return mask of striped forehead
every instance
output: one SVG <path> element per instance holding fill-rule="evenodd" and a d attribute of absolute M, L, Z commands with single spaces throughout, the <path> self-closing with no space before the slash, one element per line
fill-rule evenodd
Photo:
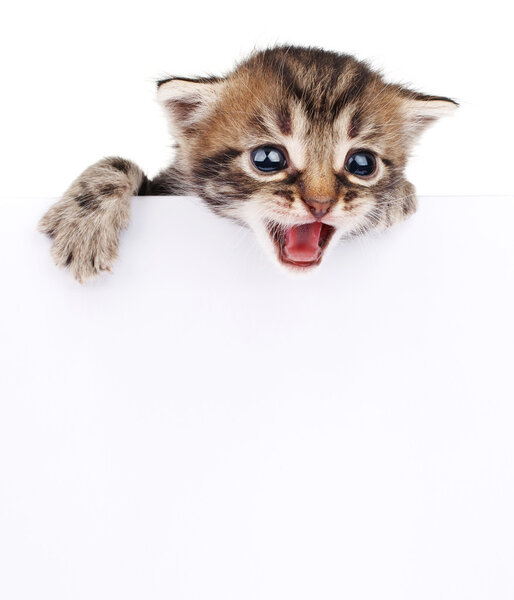
<path fill-rule="evenodd" d="M 286 111 L 276 111 L 267 115 L 266 124 L 274 142 L 284 147 L 294 168 L 301 171 L 307 168 L 321 167 L 333 169 L 336 173 L 343 168 L 346 156 L 350 149 L 365 146 L 371 150 L 377 150 L 377 144 L 375 140 L 376 126 L 362 120 L 359 116 L 358 108 L 354 105 L 342 108 L 337 117 L 324 123 L 320 120 L 313 122 L 302 105 L 296 104 Z"/>

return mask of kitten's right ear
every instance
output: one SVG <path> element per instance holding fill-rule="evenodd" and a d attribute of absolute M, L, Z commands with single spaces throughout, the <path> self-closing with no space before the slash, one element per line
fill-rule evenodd
<path fill-rule="evenodd" d="M 172 78 L 158 82 L 157 98 L 165 108 L 171 120 L 172 126 L 180 130 L 186 129 L 209 114 L 220 94 L 223 80 L 218 78 L 201 78 L 197 79 L 177 78 Z"/>

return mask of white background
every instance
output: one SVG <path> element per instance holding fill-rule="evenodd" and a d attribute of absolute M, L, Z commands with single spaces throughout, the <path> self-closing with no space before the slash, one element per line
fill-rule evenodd
<path fill-rule="evenodd" d="M 329 3 L 247 3 L 95 2 L 80 5 L 52 1 L 11 5 L 2 16 L 1 160 L 4 177 L 0 205 L 0 598 L 10 600 L 150 599 L 155 600 L 341 600 L 511 600 L 514 596 L 514 385 L 512 380 L 514 280 L 513 199 L 490 197 L 511 192 L 512 93 L 510 24 L 499 3 L 401 2 Z M 105 154 L 118 154 L 135 160 L 152 176 L 171 156 L 164 120 L 154 100 L 154 79 L 166 73 L 186 75 L 223 72 L 248 51 L 276 41 L 315 44 L 369 58 L 392 79 L 405 81 L 425 92 L 453 96 L 463 104 L 458 114 L 427 131 L 409 171 L 421 194 L 489 194 L 474 198 L 424 198 L 414 219 L 384 234 L 341 245 L 314 275 L 293 280 L 272 268 L 249 233 L 214 216 L 192 199 L 138 198 L 114 273 L 82 287 L 51 265 L 48 240 L 35 231 L 39 216 L 82 169 Z"/>
<path fill-rule="evenodd" d="M 338 599 L 375 600 L 511 600 L 514 596 L 514 383 L 512 379 L 514 279 L 513 199 L 426 198 L 412 220 L 381 235 L 342 244 L 312 277 L 287 278 L 266 260 L 254 238 L 236 225 L 213 216 L 191 198 L 135 198 L 132 227 L 122 237 L 121 258 L 112 274 L 84 287 L 53 267 L 48 257 L 49 241 L 35 231 L 35 223 L 50 201 L 0 201 L 0 252 L 4 284 L 0 329 L 0 597 L 10 600 L 126 599 L 229 600 Z"/>
<path fill-rule="evenodd" d="M 155 100 L 155 80 L 166 74 L 189 75 L 226 72 L 251 49 L 279 42 L 317 45 L 368 59 L 393 81 L 405 82 L 426 93 L 451 96 L 461 102 L 461 111 L 426 133 L 408 172 L 420 194 L 514 194 L 511 163 L 514 128 L 512 116 L 513 81 L 511 63 L 513 52 L 511 20 L 505 0 L 482 2 L 435 0 L 418 4 L 411 1 L 378 0 L 329 2 L 321 0 L 293 2 L 281 0 L 182 2 L 147 0 L 143 2 L 94 0 L 83 3 L 48 0 L 11 3 L 2 14 L 0 45 L 2 64 L 0 127 L 0 159 L 4 176 L 0 194 L 20 196 L 59 196 L 78 173 L 104 155 L 117 154 L 134 160 L 152 176 L 169 162 L 171 149 L 164 118 Z"/>

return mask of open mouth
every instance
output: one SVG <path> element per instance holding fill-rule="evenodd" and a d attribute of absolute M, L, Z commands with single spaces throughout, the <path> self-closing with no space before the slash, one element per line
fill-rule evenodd
<path fill-rule="evenodd" d="M 280 261 L 286 264 L 302 268 L 311 267 L 317 265 L 321 262 L 324 250 L 334 233 L 336 228 L 318 221 L 314 222 L 288 227 L 270 221 L 267 226 L 269 233 L 275 244 Z"/>

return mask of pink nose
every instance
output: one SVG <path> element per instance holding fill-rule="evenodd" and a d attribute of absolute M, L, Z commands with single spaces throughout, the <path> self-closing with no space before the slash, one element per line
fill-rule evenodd
<path fill-rule="evenodd" d="M 303 198 L 304 203 L 306 204 L 312 214 L 315 218 L 319 219 L 325 216 L 333 205 L 334 200 L 326 200 L 322 201 L 315 199 Z"/>

